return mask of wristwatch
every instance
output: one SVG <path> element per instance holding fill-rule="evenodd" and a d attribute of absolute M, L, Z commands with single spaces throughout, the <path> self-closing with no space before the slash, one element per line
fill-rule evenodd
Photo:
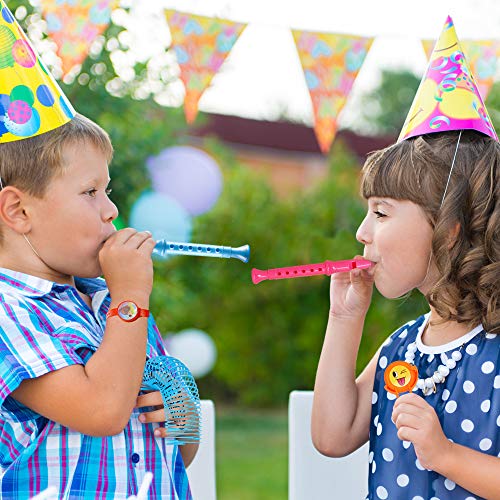
<path fill-rule="evenodd" d="M 132 322 L 136 320 L 141 317 L 148 317 L 150 312 L 148 309 L 143 309 L 137 306 L 135 302 L 127 300 L 120 303 L 116 308 L 110 309 L 106 315 L 107 318 L 117 316 L 121 319 L 126 322 Z"/>

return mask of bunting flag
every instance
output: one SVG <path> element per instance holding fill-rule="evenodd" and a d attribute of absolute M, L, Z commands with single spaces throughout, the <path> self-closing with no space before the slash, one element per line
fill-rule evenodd
<path fill-rule="evenodd" d="M 92 42 L 109 26 L 112 10 L 118 6 L 119 0 L 41 0 L 42 15 L 47 23 L 47 32 L 49 36 L 57 45 L 57 54 L 62 61 L 63 75 L 67 74 L 75 65 L 82 64 L 87 56 Z"/>
<path fill-rule="evenodd" d="M 175 52 L 181 71 L 181 78 L 185 86 L 186 93 L 184 102 L 186 119 L 188 123 L 193 123 L 197 115 L 199 99 L 221 66 L 246 25 L 226 20 L 202 17 L 170 10 L 165 11 L 172 38 L 172 46 Z"/>
<path fill-rule="evenodd" d="M 500 57 L 500 40 L 461 40 L 460 43 L 465 56 L 474 75 L 478 89 L 485 102 L 493 84 L 497 68 L 497 62 Z M 422 44 L 428 60 L 432 53 L 436 41 L 430 40 L 422 40 Z"/>
<path fill-rule="evenodd" d="M 292 30 L 293 35 L 312 102 L 315 123 L 314 128 L 321 151 L 325 154 L 329 151 L 337 130 L 338 115 L 344 106 L 355 79 L 373 42 L 373 38 L 345 35 Z"/>

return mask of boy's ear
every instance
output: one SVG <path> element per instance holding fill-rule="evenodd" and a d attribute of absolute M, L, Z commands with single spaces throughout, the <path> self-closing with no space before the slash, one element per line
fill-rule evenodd
<path fill-rule="evenodd" d="M 0 191 L 0 218 L 1 222 L 16 232 L 20 234 L 28 233 L 31 229 L 31 221 L 24 208 L 24 205 L 27 195 L 15 187 L 11 186 L 7 186 Z"/>

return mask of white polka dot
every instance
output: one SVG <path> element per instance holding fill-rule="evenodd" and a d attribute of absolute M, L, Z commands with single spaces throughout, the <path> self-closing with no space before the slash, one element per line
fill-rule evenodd
<path fill-rule="evenodd" d="M 399 335 L 399 338 L 403 339 L 407 337 L 408 332 L 407 330 L 403 330 Z"/>
<path fill-rule="evenodd" d="M 481 409 L 484 413 L 488 413 L 490 409 L 491 404 L 490 400 L 484 400 L 481 404 Z"/>
<path fill-rule="evenodd" d="M 493 339 L 497 337 L 497 335 L 492 333 L 488 333 L 484 336 L 488 339 Z"/>
<path fill-rule="evenodd" d="M 447 401 L 450 395 L 450 391 L 448 389 L 444 389 L 442 395 L 442 399 L 443 401 Z"/>
<path fill-rule="evenodd" d="M 377 426 L 377 430 L 376 432 L 378 436 L 380 436 L 382 432 L 382 424 L 379 422 Z"/>
<path fill-rule="evenodd" d="M 461 424 L 461 427 L 465 432 L 470 433 L 474 429 L 474 425 L 472 421 L 468 419 L 464 419 Z"/>
<path fill-rule="evenodd" d="M 385 461 L 390 462 L 394 459 L 394 455 L 392 451 L 388 448 L 384 448 L 382 451 L 382 455 Z"/>
<path fill-rule="evenodd" d="M 445 410 L 446 412 L 451 414 L 454 413 L 457 407 L 457 403 L 455 401 L 451 400 L 452 401 L 448 401 L 445 406 Z"/>
<path fill-rule="evenodd" d="M 474 383 L 468 380 L 466 380 L 463 384 L 463 389 L 466 393 L 470 394 L 475 391 L 475 387 Z"/>
<path fill-rule="evenodd" d="M 375 417 L 373 422 L 375 427 L 377 427 L 377 426 L 379 422 L 379 415 L 375 415 L 377 416 Z"/>
<path fill-rule="evenodd" d="M 444 484 L 447 490 L 451 491 L 455 488 L 456 484 L 452 481 L 449 479 L 445 479 Z"/>
<path fill-rule="evenodd" d="M 376 404 L 378 399 L 378 394 L 375 392 L 373 392 L 372 395 L 372 404 Z"/>
<path fill-rule="evenodd" d="M 433 355 L 435 354 L 429 354 L 427 362 L 428 361 L 429 363 L 433 361 L 435 356 Z"/>
<path fill-rule="evenodd" d="M 494 369 L 495 368 L 494 363 L 490 361 L 487 361 L 482 364 L 481 369 L 483 373 L 487 374 L 491 373 Z"/>
<path fill-rule="evenodd" d="M 388 392 L 387 393 L 387 399 L 392 400 L 396 399 L 396 395 L 392 393 Z"/>
<path fill-rule="evenodd" d="M 378 498 L 382 499 L 384 500 L 388 498 L 388 493 L 386 489 L 382 486 L 378 486 L 376 491 Z"/>
<path fill-rule="evenodd" d="M 411 446 L 411 441 L 403 441 L 402 443 L 404 448 L 407 449 Z"/>
<path fill-rule="evenodd" d="M 435 497 L 431 497 L 430 500 L 441 500 L 439 498 Z"/>
<path fill-rule="evenodd" d="M 466 350 L 467 354 L 471 355 L 475 355 L 477 351 L 477 346 L 474 344 L 469 344 L 466 348 Z"/>
<path fill-rule="evenodd" d="M 411 499 L 414 500 L 425 500 L 423 497 L 419 496 L 415 496 Z"/>
<path fill-rule="evenodd" d="M 379 365 L 382 369 L 386 368 L 387 364 L 387 357 L 383 356 L 379 359 Z"/>
<path fill-rule="evenodd" d="M 409 483 L 409 478 L 406 474 L 402 474 L 397 477 L 397 483 L 400 487 L 404 487 L 408 485 Z"/>
<path fill-rule="evenodd" d="M 500 427 L 500 414 L 497 418 L 497 421 L 496 422 L 498 427 Z"/>
<path fill-rule="evenodd" d="M 486 438 L 485 438 L 480 441 L 479 446 L 482 451 L 486 451 L 490 449 L 492 445 L 492 441 L 490 439 Z"/>
<path fill-rule="evenodd" d="M 494 388 L 496 389 L 500 388 L 500 375 L 496 375 L 498 376 L 495 376 L 494 383 Z"/>
<path fill-rule="evenodd" d="M 384 341 L 383 346 L 387 346 L 391 344 L 393 340 L 390 336 L 389 338 L 387 338 L 385 342 Z"/>
<path fill-rule="evenodd" d="M 464 499 L 466 500 L 477 500 L 476 497 L 469 496 Z"/>
<path fill-rule="evenodd" d="M 376 470 L 376 463 L 374 460 L 372 463 L 372 474 L 374 474 Z"/>
<path fill-rule="evenodd" d="M 415 462 L 416 467 L 420 470 L 422 471 L 426 469 L 421 465 L 421 464 L 418 459 L 418 457 Z"/>
<path fill-rule="evenodd" d="M 371 464 L 373 460 L 374 454 L 374 453 L 372 450 L 369 454 L 369 463 Z"/>

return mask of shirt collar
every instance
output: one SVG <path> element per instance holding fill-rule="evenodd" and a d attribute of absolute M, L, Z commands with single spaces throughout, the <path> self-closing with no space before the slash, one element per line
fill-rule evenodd
<path fill-rule="evenodd" d="M 57 283 L 38 277 L 5 268 L 0 268 L 0 293 L 4 292 L 9 293 L 15 292 L 31 297 L 41 297 L 53 291 L 61 290 L 71 286 Z M 81 278 L 75 277 L 75 287 L 83 293 L 92 297 L 96 292 L 107 289 L 104 279 L 100 278 Z"/>

